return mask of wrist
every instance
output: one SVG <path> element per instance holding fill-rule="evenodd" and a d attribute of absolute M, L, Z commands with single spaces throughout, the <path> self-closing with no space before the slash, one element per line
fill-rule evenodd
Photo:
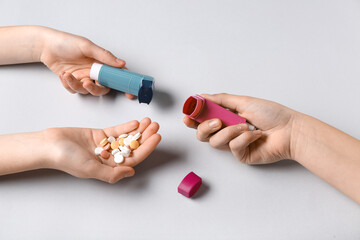
<path fill-rule="evenodd" d="M 60 165 L 63 154 L 62 150 L 60 146 L 62 136 L 61 132 L 59 128 L 49 128 L 44 130 L 40 133 L 42 136 L 42 141 L 43 157 L 40 163 L 42 167 L 43 168 L 60 169 Z"/>
<path fill-rule="evenodd" d="M 33 49 L 33 56 L 34 62 L 42 62 L 41 57 L 42 59 L 42 55 L 46 47 L 46 44 L 48 41 L 50 33 L 51 32 L 49 28 L 41 26 L 31 26 L 32 30 L 33 33 L 34 31 L 34 35 L 35 35 L 33 40 L 34 44 Z"/>
<path fill-rule="evenodd" d="M 24 33 L 18 37 L 22 37 L 26 39 L 25 49 L 30 52 L 29 53 L 29 60 L 25 60 L 24 62 L 40 62 L 41 55 L 43 51 L 45 41 L 45 37 L 47 29 L 46 27 L 38 26 L 19 26 L 19 28 L 21 28 L 20 32 Z"/>
<path fill-rule="evenodd" d="M 39 131 L 37 132 L 24 133 L 21 137 L 20 135 L 19 139 L 22 143 L 23 144 L 22 151 L 26 156 L 29 160 L 29 165 L 31 169 L 34 169 L 49 168 L 51 159 L 50 156 L 50 148 L 49 143 L 46 139 L 44 135 L 44 131 Z"/>
<path fill-rule="evenodd" d="M 291 159 L 296 161 L 301 164 L 304 158 L 306 152 L 309 147 L 310 139 L 314 139 L 316 135 L 316 131 L 315 124 L 312 124 L 313 121 L 316 121 L 316 119 L 310 116 L 297 112 L 296 113 L 294 119 L 291 133 L 290 146 L 290 155 Z"/>
<path fill-rule="evenodd" d="M 39 169 L 42 168 L 53 168 L 53 163 L 52 154 L 53 148 L 54 143 L 50 141 L 47 137 L 46 130 L 41 130 L 43 131 L 36 132 L 36 139 L 37 137 L 36 146 L 33 147 L 36 148 L 35 155 L 36 157 L 35 164 Z"/>

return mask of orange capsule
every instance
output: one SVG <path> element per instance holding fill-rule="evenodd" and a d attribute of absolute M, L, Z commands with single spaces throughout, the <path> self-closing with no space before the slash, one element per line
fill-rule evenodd
<path fill-rule="evenodd" d="M 109 139 L 105 138 L 100 142 L 100 146 L 104 147 L 108 142 L 108 140 Z"/>
<path fill-rule="evenodd" d="M 102 148 L 106 151 L 110 150 L 111 145 L 109 144 L 111 143 L 108 143 Z"/>
<path fill-rule="evenodd" d="M 138 141 L 134 140 L 130 142 L 130 148 L 135 150 L 136 149 L 138 148 L 140 144 L 139 143 Z"/>
<path fill-rule="evenodd" d="M 110 153 L 108 151 L 104 150 L 100 153 L 100 156 L 105 159 L 108 159 L 110 157 Z"/>
<path fill-rule="evenodd" d="M 118 149 L 120 144 L 118 143 L 120 142 L 114 141 L 111 143 L 111 148 L 114 149 Z"/>
<path fill-rule="evenodd" d="M 118 142 L 120 146 L 124 146 L 124 139 L 126 138 L 119 138 Z"/>

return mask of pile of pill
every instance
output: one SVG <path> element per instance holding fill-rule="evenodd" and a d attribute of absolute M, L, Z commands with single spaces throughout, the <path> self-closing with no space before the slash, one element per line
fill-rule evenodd
<path fill-rule="evenodd" d="M 105 159 L 108 159 L 110 156 L 110 152 L 114 157 L 114 161 L 119 164 L 123 162 L 125 157 L 129 157 L 131 153 L 131 151 L 136 149 L 138 148 L 140 144 L 138 140 L 141 136 L 141 135 L 140 131 L 134 135 L 128 134 L 121 134 L 116 140 L 115 137 L 111 136 L 100 141 L 99 145 L 101 145 L 99 147 L 95 148 L 95 155 L 100 156 Z"/>

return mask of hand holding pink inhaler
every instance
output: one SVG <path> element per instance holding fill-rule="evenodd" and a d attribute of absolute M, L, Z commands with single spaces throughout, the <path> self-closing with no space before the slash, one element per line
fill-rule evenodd
<path fill-rule="evenodd" d="M 185 102 L 183 108 L 183 113 L 192 119 L 200 123 L 201 123 L 207 120 L 216 118 L 221 120 L 225 126 L 238 125 L 236 124 L 246 123 L 246 119 L 208 100 L 204 98 L 199 95 L 195 95 L 189 97 Z M 248 124 L 251 131 L 255 129 L 254 125 Z"/>

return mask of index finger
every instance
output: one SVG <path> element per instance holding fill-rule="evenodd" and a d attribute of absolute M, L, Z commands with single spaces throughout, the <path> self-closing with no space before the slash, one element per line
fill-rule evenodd
<path fill-rule="evenodd" d="M 103 63 L 114 67 L 121 68 L 125 66 L 126 62 L 123 60 L 116 57 L 109 51 L 97 45 L 91 41 L 87 39 L 83 42 L 82 49 L 81 49 L 85 55 Z"/>
<path fill-rule="evenodd" d="M 197 128 L 199 124 L 199 123 L 193 120 L 187 116 L 184 116 L 183 121 L 184 123 L 187 127 L 197 129 Z"/>

